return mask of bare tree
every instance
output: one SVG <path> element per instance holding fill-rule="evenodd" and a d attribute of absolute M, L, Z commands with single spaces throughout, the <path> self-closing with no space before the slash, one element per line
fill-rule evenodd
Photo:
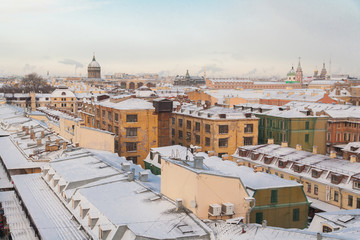
<path fill-rule="evenodd" d="M 31 92 L 29 91 L 40 92 L 49 92 L 53 90 L 53 89 L 47 82 L 47 81 L 36 73 L 32 73 L 27 75 L 22 79 L 22 80 L 20 84 L 20 89 L 21 87 L 24 92 Z"/>

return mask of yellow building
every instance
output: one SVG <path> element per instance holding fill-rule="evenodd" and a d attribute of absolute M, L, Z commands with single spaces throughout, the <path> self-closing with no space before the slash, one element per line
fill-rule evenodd
<path fill-rule="evenodd" d="M 281 145 L 271 144 L 248 147 L 244 146 L 239 148 L 233 156 L 239 163 L 251 167 L 257 166 L 268 173 L 276 175 L 282 178 L 296 181 L 304 185 L 304 190 L 306 194 L 312 202 L 310 215 L 318 211 L 323 211 L 345 209 L 353 209 L 360 208 L 360 163 L 356 162 L 355 156 L 348 161 L 336 158 L 336 154 L 333 150 L 329 156 L 318 154 L 316 146 L 314 147 L 313 154 L 302 150 L 301 145 L 298 145 L 296 149 L 287 147 L 286 142 Z"/>
<path fill-rule="evenodd" d="M 86 127 L 95 128 L 114 133 L 115 135 L 115 150 L 119 155 L 127 158 L 127 160 L 132 160 L 135 164 L 139 164 L 144 168 L 145 166 L 143 161 L 148 154 L 151 148 L 158 147 L 158 114 L 156 113 L 152 103 L 141 99 L 133 98 L 124 98 L 122 99 L 107 99 L 99 102 L 94 100 L 83 103 L 83 107 L 81 112 L 81 116 L 84 121 Z"/>
<path fill-rule="evenodd" d="M 76 113 L 77 111 L 77 100 L 75 94 L 69 90 L 65 87 L 60 87 L 52 92 L 50 96 L 50 107 L 54 108 L 58 110 L 62 110 L 71 112 Z"/>
<path fill-rule="evenodd" d="M 195 215 L 201 219 L 218 219 L 243 218 L 244 222 L 257 223 L 261 223 L 266 220 L 268 225 L 287 228 L 303 228 L 307 226 L 308 207 L 309 203 L 302 189 L 302 185 L 292 181 L 286 180 L 243 166 L 239 166 L 235 163 L 230 161 L 224 161 L 220 158 L 216 157 L 209 157 L 203 153 L 199 153 L 193 157 L 194 161 L 188 161 L 177 158 L 162 157 L 161 164 L 161 193 L 192 211 Z"/>
<path fill-rule="evenodd" d="M 239 109 L 236 110 L 219 107 L 202 107 L 198 105 L 187 104 L 182 106 L 173 112 L 171 128 L 172 144 L 179 144 L 185 146 L 195 145 L 202 147 L 202 151 L 208 152 L 213 151 L 219 156 L 226 154 L 230 155 L 233 154 L 238 146 L 249 145 L 255 145 L 258 141 L 258 119 L 250 113 L 244 113 Z"/>

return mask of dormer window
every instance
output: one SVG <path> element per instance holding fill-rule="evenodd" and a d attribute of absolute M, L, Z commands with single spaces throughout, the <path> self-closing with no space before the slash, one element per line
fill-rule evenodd
<path fill-rule="evenodd" d="M 306 165 L 301 165 L 295 164 L 293 170 L 298 173 L 300 173 L 304 170 L 305 166 Z"/>
<path fill-rule="evenodd" d="M 317 178 L 319 178 L 321 176 L 322 172 L 323 171 L 319 171 L 314 169 L 312 171 L 312 177 Z"/>
<path fill-rule="evenodd" d="M 356 189 L 360 190 L 360 180 L 354 180 L 353 183 L 353 188 Z"/>
<path fill-rule="evenodd" d="M 64 92 L 62 92 L 61 95 L 64 96 L 67 94 Z"/>
<path fill-rule="evenodd" d="M 273 157 L 267 156 L 264 158 L 264 163 L 267 164 L 271 164 L 271 163 L 273 159 Z"/>
<path fill-rule="evenodd" d="M 339 184 L 342 180 L 343 179 L 343 175 L 337 174 L 332 174 L 331 177 L 331 183 L 335 184 Z"/>
<path fill-rule="evenodd" d="M 278 167 L 283 168 L 285 168 L 288 162 L 286 161 L 281 161 L 281 159 L 278 163 Z"/>

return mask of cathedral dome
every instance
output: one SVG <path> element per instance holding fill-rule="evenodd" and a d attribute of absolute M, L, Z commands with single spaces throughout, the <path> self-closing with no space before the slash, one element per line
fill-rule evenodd
<path fill-rule="evenodd" d="M 91 68 L 100 68 L 100 64 L 95 60 L 95 55 L 92 60 L 89 64 L 88 67 Z"/>
<path fill-rule="evenodd" d="M 288 72 L 287 76 L 295 76 L 296 74 L 294 70 L 294 67 L 292 67 L 292 69 Z"/>

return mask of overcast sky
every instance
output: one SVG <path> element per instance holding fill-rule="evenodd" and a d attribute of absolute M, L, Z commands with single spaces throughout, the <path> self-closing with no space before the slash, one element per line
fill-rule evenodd
<path fill-rule="evenodd" d="M 259 76 L 286 75 L 293 63 L 296 68 L 300 56 L 304 74 L 311 74 L 317 66 L 320 72 L 324 60 L 329 72 L 329 61 L 331 57 L 331 72 L 360 76 L 360 0 L 306 0 L 300 1 L 278 0 L 176 0 L 30 0 L 0 0 L 0 74 L 26 74 L 32 72 L 43 74 L 49 71 L 51 75 L 86 75 L 88 63 L 92 60 L 93 51 L 102 68 L 102 74 L 121 72 L 133 74 L 146 72 L 176 75 L 184 74 L 188 68 L 191 75 L 203 74 L 203 68 L 206 66 L 208 76 L 220 77 L 237 76 Z"/>

